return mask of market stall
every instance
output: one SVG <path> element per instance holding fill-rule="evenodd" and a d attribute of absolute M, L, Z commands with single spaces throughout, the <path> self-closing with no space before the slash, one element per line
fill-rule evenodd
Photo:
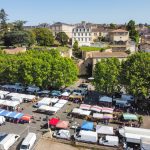
<path fill-rule="evenodd" d="M 82 130 L 92 130 L 90 131 L 94 130 L 94 123 L 92 122 L 87 121 L 83 121 L 81 127 Z"/>
<path fill-rule="evenodd" d="M 67 129 L 69 125 L 69 121 L 65 121 L 59 120 L 60 121 L 56 124 L 56 128 L 63 129 Z"/>

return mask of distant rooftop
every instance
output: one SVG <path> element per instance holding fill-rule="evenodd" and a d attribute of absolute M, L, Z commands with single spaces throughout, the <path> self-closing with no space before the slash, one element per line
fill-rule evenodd
<path fill-rule="evenodd" d="M 129 31 L 121 29 L 117 29 L 117 30 L 110 31 L 114 33 L 117 32 L 126 32 L 127 33 Z"/>

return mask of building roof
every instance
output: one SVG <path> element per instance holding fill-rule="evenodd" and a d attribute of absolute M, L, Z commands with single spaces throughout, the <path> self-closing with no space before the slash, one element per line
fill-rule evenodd
<path fill-rule="evenodd" d="M 116 58 L 124 58 L 128 57 L 128 54 L 124 52 L 95 52 L 92 54 L 93 58 L 113 58 L 111 57 Z"/>
<path fill-rule="evenodd" d="M 119 29 L 116 30 L 110 31 L 114 33 L 117 32 L 129 32 L 127 30 Z"/>
<path fill-rule="evenodd" d="M 50 26 L 61 25 L 73 26 L 73 25 L 61 22 L 57 22 L 55 23 Z"/>

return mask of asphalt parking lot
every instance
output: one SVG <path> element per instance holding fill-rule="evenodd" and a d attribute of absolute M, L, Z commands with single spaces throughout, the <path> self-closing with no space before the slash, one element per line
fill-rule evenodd
<path fill-rule="evenodd" d="M 70 102 L 64 105 L 64 107 L 60 109 L 57 113 L 53 115 L 49 115 L 41 113 L 37 113 L 36 110 L 38 109 L 33 107 L 33 105 L 37 102 L 33 103 L 31 102 L 29 103 L 24 103 L 20 105 L 20 108 L 24 108 L 23 109 L 22 113 L 27 114 L 34 116 L 34 117 L 29 124 L 19 124 L 8 122 L 6 122 L 6 124 L 0 127 L 0 132 L 8 133 L 12 133 L 20 135 L 20 137 L 18 141 L 9 149 L 12 150 L 19 150 L 21 142 L 25 138 L 28 133 L 28 132 L 32 132 L 36 133 L 37 137 L 37 143 L 36 143 L 34 148 L 32 149 L 36 149 L 35 147 L 39 140 L 42 135 L 48 131 L 48 129 L 44 127 L 44 128 L 42 127 L 46 124 L 47 124 L 46 118 L 48 115 L 48 119 L 52 118 L 53 117 L 59 117 L 60 120 L 70 121 L 69 127 L 70 125 L 70 128 L 73 122 L 77 122 L 78 125 L 81 125 L 83 119 L 73 118 L 69 116 L 67 112 L 73 111 L 71 110 L 74 108 L 79 107 L 79 104 L 74 103 Z M 90 104 L 95 103 L 95 100 L 96 102 L 99 96 L 98 94 L 90 92 L 90 97 L 84 102 Z M 75 88 L 83 81 L 80 81 L 71 87 L 71 88 Z M 74 129 L 70 129 L 71 134 L 73 135 L 74 133 Z"/>
<path fill-rule="evenodd" d="M 37 134 L 37 141 L 39 140 L 41 135 L 48 131 L 48 129 L 47 128 L 43 128 L 44 125 L 47 124 L 46 117 L 47 115 L 49 118 L 49 119 L 53 117 L 58 117 L 62 120 L 70 120 L 71 122 L 71 118 L 68 118 L 67 115 L 66 110 L 70 110 L 71 111 L 74 107 L 78 107 L 79 105 L 80 104 L 76 104 L 69 102 L 66 105 L 55 114 L 50 116 L 50 115 L 39 113 L 36 112 L 37 108 L 33 108 L 32 106 L 36 103 L 24 103 L 19 106 L 25 110 L 21 111 L 26 114 L 28 114 L 34 116 L 34 117 L 29 124 L 19 124 L 8 122 L 6 122 L 6 124 L 1 126 L 0 128 L 0 132 L 8 133 L 12 133 L 20 135 L 20 139 L 12 146 L 10 150 L 18 150 L 23 139 L 28 133 L 29 132 L 33 132 Z"/>

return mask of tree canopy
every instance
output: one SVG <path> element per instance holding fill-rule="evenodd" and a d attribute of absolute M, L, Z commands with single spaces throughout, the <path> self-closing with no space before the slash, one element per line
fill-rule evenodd
<path fill-rule="evenodd" d="M 52 33 L 49 29 L 45 28 L 37 28 L 33 29 L 33 31 L 35 35 L 37 44 L 40 46 L 50 46 L 54 44 L 54 38 Z"/>
<path fill-rule="evenodd" d="M 28 50 L 27 52 L 23 54 L 13 55 L 9 55 L 1 53 L 0 56 L 0 82 L 3 83 L 12 83 L 19 82 L 25 85 L 34 84 L 43 88 L 51 87 L 58 88 L 62 86 L 67 86 L 73 83 L 77 78 L 78 71 L 76 66 L 72 60 L 68 58 L 64 58 L 60 56 L 59 52 L 56 50 L 44 51 Z"/>
<path fill-rule="evenodd" d="M 65 32 L 59 32 L 56 36 L 56 40 L 63 46 L 67 44 L 69 39 L 69 38 Z"/>
<path fill-rule="evenodd" d="M 138 53 L 131 55 L 126 61 L 122 63 L 121 80 L 122 85 L 124 85 L 127 91 L 132 94 L 138 97 L 139 96 L 148 96 L 150 87 L 150 53 Z"/>
<path fill-rule="evenodd" d="M 35 43 L 34 36 L 30 31 L 9 31 L 11 32 L 6 32 L 4 35 L 3 40 L 4 38 L 4 45 L 7 46 L 30 46 Z"/>
<path fill-rule="evenodd" d="M 139 40 L 139 34 L 135 27 L 135 21 L 131 20 L 130 20 L 127 25 L 126 28 L 129 32 L 130 38 L 138 44 Z"/>
<path fill-rule="evenodd" d="M 103 59 L 96 64 L 94 71 L 94 83 L 96 90 L 105 94 L 113 94 L 113 93 L 118 91 L 119 89 L 119 79 L 118 81 L 120 70 L 120 65 L 121 67 L 119 60 L 115 58 L 110 58 L 106 59 Z"/>

